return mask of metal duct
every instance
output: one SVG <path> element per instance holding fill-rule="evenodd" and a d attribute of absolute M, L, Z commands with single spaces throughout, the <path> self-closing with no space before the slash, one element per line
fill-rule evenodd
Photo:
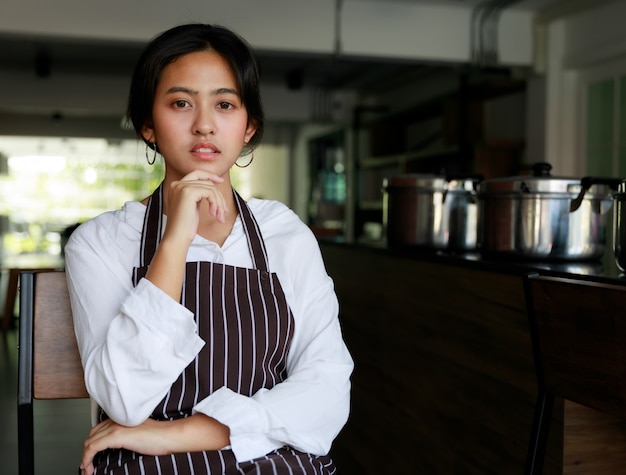
<path fill-rule="evenodd" d="M 498 53 L 498 22 L 501 14 L 504 9 L 522 0 L 486 0 L 475 7 L 472 13 L 471 24 L 471 61 L 481 66 L 492 66 L 497 65 L 499 60 Z"/>

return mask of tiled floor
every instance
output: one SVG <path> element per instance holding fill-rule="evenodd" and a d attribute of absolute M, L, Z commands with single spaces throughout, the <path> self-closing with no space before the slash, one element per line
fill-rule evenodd
<path fill-rule="evenodd" d="M 60 400 L 58 401 L 35 401 L 34 408 L 35 434 L 35 475 L 76 475 L 82 449 L 82 443 L 89 429 L 89 400 Z M 0 458 L 0 475 L 18 475 L 17 416 L 17 330 L 11 330 L 5 334 L 0 330 Z"/>

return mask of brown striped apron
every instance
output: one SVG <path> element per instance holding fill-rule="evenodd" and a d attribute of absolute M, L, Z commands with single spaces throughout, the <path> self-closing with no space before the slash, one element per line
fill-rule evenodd
<path fill-rule="evenodd" d="M 286 361 L 294 329 L 294 320 L 277 276 L 269 271 L 267 253 L 257 222 L 243 199 L 233 191 L 253 262 L 253 269 L 236 267 L 210 262 L 187 262 L 181 302 L 194 314 L 200 337 L 207 343 L 172 385 L 170 390 L 151 415 L 155 420 L 172 420 L 191 415 L 193 406 L 216 390 L 225 386 L 238 393 L 250 396 L 263 388 L 271 388 L 286 378 Z M 238 463 L 230 449 L 156 456 L 147 456 L 121 449 L 111 449 L 98 454 L 95 459 L 96 475 L 133 475 L 294 474 L 335 474 L 335 467 L 329 456 L 320 457 L 300 452 L 289 447 L 284 447 L 257 459 Z M 133 271 L 134 286 L 144 277 L 161 238 L 162 222 L 162 184 L 149 199 L 143 227 L 140 252 L 140 266 Z"/>

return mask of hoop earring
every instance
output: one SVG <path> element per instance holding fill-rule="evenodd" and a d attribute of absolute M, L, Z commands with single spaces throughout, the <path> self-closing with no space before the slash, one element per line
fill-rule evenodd
<path fill-rule="evenodd" d="M 146 143 L 146 147 L 145 154 L 146 160 L 149 165 L 153 165 L 155 163 L 157 155 L 157 148 L 156 143 L 152 144 L 153 143 Z M 149 154 L 149 148 L 152 148 L 154 153 L 153 154 L 152 159 L 150 159 Z M 150 147 L 151 144 L 154 148 Z"/>
<path fill-rule="evenodd" d="M 254 152 L 252 152 L 251 157 L 247 164 L 243 165 L 239 165 L 236 160 L 235 164 L 236 166 L 240 168 L 245 168 L 249 166 L 252 162 L 254 159 Z"/>

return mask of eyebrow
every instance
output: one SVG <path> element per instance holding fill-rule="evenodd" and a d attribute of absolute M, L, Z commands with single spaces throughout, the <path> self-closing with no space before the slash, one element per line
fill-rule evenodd
<path fill-rule="evenodd" d="M 182 86 L 173 86 L 166 91 L 167 94 L 169 94 L 181 92 L 186 93 L 192 95 L 198 95 L 199 91 Z M 213 91 L 213 95 L 227 94 L 231 94 L 239 96 L 238 91 L 234 89 L 225 87 L 223 88 L 219 88 Z"/>

